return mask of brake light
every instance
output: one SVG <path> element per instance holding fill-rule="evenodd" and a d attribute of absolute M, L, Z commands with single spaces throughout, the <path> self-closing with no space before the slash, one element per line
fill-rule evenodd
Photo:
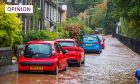
<path fill-rule="evenodd" d="M 94 44 L 99 44 L 99 42 L 95 42 Z"/>
<path fill-rule="evenodd" d="M 75 48 L 74 51 L 79 51 L 79 49 L 77 48 Z"/>

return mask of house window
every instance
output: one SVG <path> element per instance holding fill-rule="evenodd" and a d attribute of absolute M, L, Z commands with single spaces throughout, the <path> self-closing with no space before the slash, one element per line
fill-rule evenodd
<path fill-rule="evenodd" d="M 49 18 L 49 4 L 47 2 L 47 18 Z"/>
<path fill-rule="evenodd" d="M 28 0 L 27 3 L 28 5 L 32 5 L 32 0 Z"/>
<path fill-rule="evenodd" d="M 17 2 L 19 1 L 15 0 L 15 3 L 19 3 Z"/>
<path fill-rule="evenodd" d="M 45 3 L 45 19 L 47 16 L 47 3 Z"/>
<path fill-rule="evenodd" d="M 38 0 L 38 6 L 41 10 L 41 1 L 43 0 Z"/>
<path fill-rule="evenodd" d="M 13 1 L 11 0 L 7 0 L 7 2 L 11 3 Z"/>
<path fill-rule="evenodd" d="M 19 0 L 19 5 L 23 5 L 23 0 Z"/>

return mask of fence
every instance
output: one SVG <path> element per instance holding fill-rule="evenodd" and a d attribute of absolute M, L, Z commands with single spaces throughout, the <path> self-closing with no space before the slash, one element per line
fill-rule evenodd
<path fill-rule="evenodd" d="M 3 66 L 12 64 L 12 56 L 16 56 L 18 59 L 21 54 L 22 50 L 24 47 L 24 45 L 19 45 L 17 46 L 13 49 L 9 47 L 1 47 L 0 50 L 0 67 Z"/>
<path fill-rule="evenodd" d="M 121 42 L 132 50 L 140 55 L 140 41 L 135 40 L 121 35 L 117 34 L 114 34 L 111 36 L 115 37 Z"/>

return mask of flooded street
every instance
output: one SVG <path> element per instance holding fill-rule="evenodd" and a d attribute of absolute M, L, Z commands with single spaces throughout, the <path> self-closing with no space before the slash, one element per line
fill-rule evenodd
<path fill-rule="evenodd" d="M 135 84 L 135 79 L 134 74 L 136 69 L 139 68 L 140 68 L 140 56 L 136 54 L 132 51 L 126 47 L 117 40 L 113 38 L 109 38 L 109 36 L 106 40 L 105 45 L 106 43 L 105 49 L 103 50 L 101 54 L 89 53 L 86 54 L 86 60 L 85 65 L 79 68 L 74 66 L 70 66 L 68 70 L 65 72 L 60 72 L 58 76 L 53 75 L 45 73 L 20 73 L 20 75 L 17 71 L 17 65 L 15 65 L 16 72 L 15 70 L 15 72 L 7 73 L 9 74 L 0 75 L 0 84 Z"/>

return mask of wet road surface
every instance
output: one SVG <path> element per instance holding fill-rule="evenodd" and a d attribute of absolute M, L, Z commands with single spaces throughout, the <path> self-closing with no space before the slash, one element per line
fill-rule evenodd
<path fill-rule="evenodd" d="M 113 38 L 108 38 L 110 37 L 106 38 L 106 46 L 104 50 L 103 50 L 101 54 L 90 53 L 86 54 L 86 60 L 85 65 L 79 68 L 74 66 L 69 67 L 69 69 L 65 72 L 60 72 L 58 76 L 53 75 L 44 73 L 20 73 L 20 75 L 17 71 L 17 65 L 14 65 L 15 72 L 13 72 L 6 74 L 0 75 L 0 84 L 135 84 L 135 80 L 134 73 L 137 68 L 140 68 L 140 56 L 135 53 L 126 47 L 117 40 Z"/>

